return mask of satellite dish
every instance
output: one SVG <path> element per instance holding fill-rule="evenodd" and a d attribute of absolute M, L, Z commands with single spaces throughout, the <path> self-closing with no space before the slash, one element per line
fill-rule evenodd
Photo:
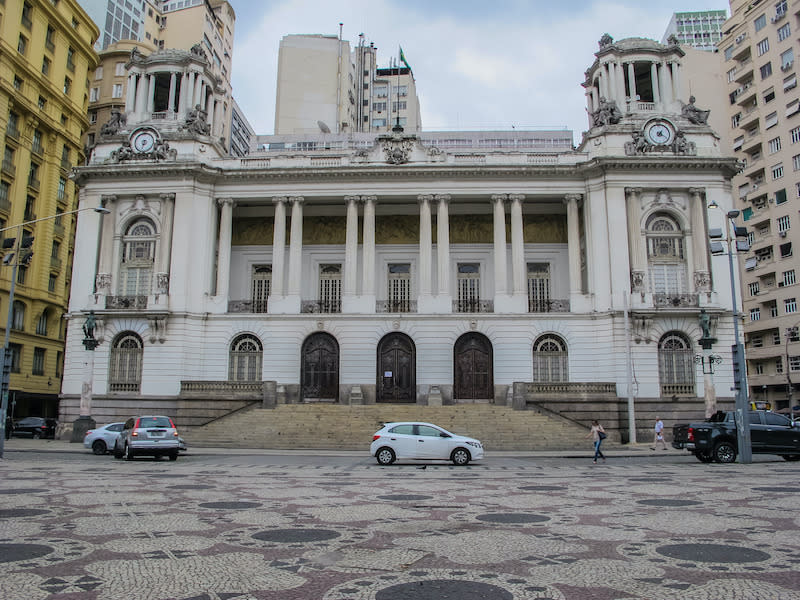
<path fill-rule="evenodd" d="M 317 123 L 322 133 L 331 133 L 330 129 L 327 125 L 327 124 L 320 120 L 318 120 Z"/>

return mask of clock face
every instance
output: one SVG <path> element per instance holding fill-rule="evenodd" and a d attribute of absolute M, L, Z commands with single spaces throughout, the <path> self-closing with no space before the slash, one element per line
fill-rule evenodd
<path fill-rule="evenodd" d="M 147 130 L 140 131 L 134 134 L 131 145 L 136 152 L 145 153 L 152 151 L 155 145 L 155 135 L 151 132 Z"/>
<path fill-rule="evenodd" d="M 645 133 L 649 142 L 655 145 L 666 145 L 672 143 L 674 136 L 674 130 L 667 122 L 655 122 L 647 125 Z"/>

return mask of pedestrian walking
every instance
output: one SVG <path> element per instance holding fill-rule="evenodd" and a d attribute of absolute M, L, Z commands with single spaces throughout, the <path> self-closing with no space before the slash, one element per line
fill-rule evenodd
<path fill-rule="evenodd" d="M 668 449 L 665 441 L 663 432 L 664 428 L 664 425 L 660 418 L 661 417 L 656 416 L 656 421 L 654 427 L 654 438 L 653 445 L 650 450 L 656 450 L 660 442 L 663 447 L 663 451 Z"/>
<path fill-rule="evenodd" d="M 607 435 L 602 427 L 597 420 L 593 420 L 591 429 L 587 437 L 593 437 L 595 453 L 594 455 L 593 462 L 596 465 L 598 457 L 602 459 L 605 464 L 606 459 L 600 448 L 603 440 L 607 437 Z"/>

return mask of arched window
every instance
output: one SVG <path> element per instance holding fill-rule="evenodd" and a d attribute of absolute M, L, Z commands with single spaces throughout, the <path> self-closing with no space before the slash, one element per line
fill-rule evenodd
<path fill-rule="evenodd" d="M 648 261 L 648 267 L 650 278 L 650 289 L 652 293 L 676 295 L 688 292 L 686 261 L 684 245 L 684 235 L 678 222 L 670 215 L 663 213 L 656 213 L 647 220 L 646 228 Z"/>
<path fill-rule="evenodd" d="M 141 339 L 135 332 L 123 332 L 117 336 L 112 344 L 109 369 L 109 391 L 121 391 L 136 392 L 140 391 L 142 366 L 143 344 Z"/>
<path fill-rule="evenodd" d="M 119 296 L 148 296 L 151 292 L 156 251 L 157 233 L 154 224 L 148 219 L 139 219 L 128 228 L 122 239 L 122 247 L 119 284 Z"/>
<path fill-rule="evenodd" d="M 659 364 L 659 374 L 661 386 L 661 392 L 663 396 L 695 396 L 695 373 L 694 354 L 690 341 L 680 332 L 668 332 L 660 339 L 658 348 Z"/>
<path fill-rule="evenodd" d="M 533 348 L 533 382 L 569 382 L 568 363 L 568 353 L 566 344 L 563 339 L 555 335 L 550 334 L 539 337 L 535 342 Z"/>
<path fill-rule="evenodd" d="M 15 300 L 13 304 L 12 330 L 24 331 L 26 305 L 23 302 Z"/>
<path fill-rule="evenodd" d="M 262 365 L 262 358 L 263 354 L 261 342 L 255 337 L 251 335 L 245 334 L 237 337 L 230 346 L 229 371 L 229 381 L 261 381 Z"/>

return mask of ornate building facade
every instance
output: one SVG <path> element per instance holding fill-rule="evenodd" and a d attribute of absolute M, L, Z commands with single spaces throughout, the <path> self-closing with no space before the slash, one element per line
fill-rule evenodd
<path fill-rule="evenodd" d="M 636 38 L 615 42 L 605 35 L 584 83 L 591 123 L 579 148 L 573 149 L 569 132 L 513 132 L 407 133 L 282 136 L 242 159 L 227 158 L 208 131 L 189 118 L 179 123 L 148 120 L 148 112 L 130 111 L 126 122 L 100 139 L 89 165 L 76 169 L 82 208 L 102 203 L 111 214 L 83 213 L 79 220 L 61 413 L 64 423 L 87 411 L 104 423 L 135 411 L 160 411 L 177 416 L 184 425 L 198 425 L 249 403 L 304 403 L 449 405 L 480 402 L 525 409 L 533 404 L 568 413 L 587 401 L 600 398 L 623 430 L 629 401 L 667 411 L 696 410 L 711 393 L 721 402 L 731 400 L 733 325 L 727 260 L 709 254 L 710 203 L 729 209 L 735 161 L 722 155 L 718 138 L 706 123 L 707 113 L 682 100 L 681 48 Z M 703 309 L 727 363 L 709 380 L 697 363 Z M 92 310 L 97 320 L 93 366 L 88 373 L 80 328 Z M 92 390 L 91 405 L 80 390 L 87 382 Z"/>

